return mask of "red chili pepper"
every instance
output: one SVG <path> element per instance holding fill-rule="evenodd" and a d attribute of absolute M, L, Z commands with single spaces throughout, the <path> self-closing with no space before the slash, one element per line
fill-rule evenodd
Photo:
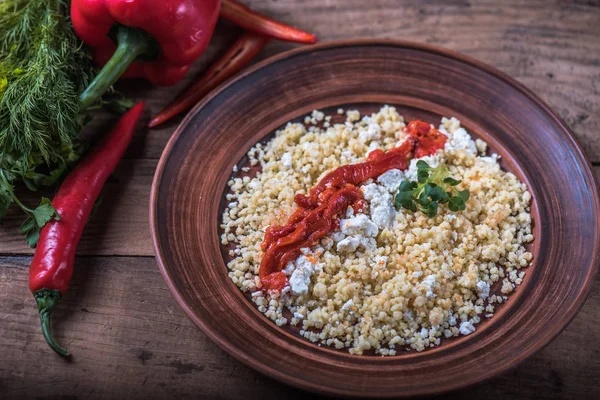
<path fill-rule="evenodd" d="M 172 85 L 181 80 L 191 65 L 203 52 L 207 46 L 212 35 L 220 9 L 220 0 L 71 0 L 71 19 L 75 31 L 81 40 L 92 47 L 94 61 L 101 65 L 106 64 L 90 85 L 81 95 L 81 108 L 85 109 L 97 102 L 100 97 L 120 76 L 131 77 L 144 77 L 154 84 L 163 85 Z"/>
<path fill-rule="evenodd" d="M 253 31 L 274 38 L 282 40 L 307 44 L 313 44 L 317 42 L 317 37 L 312 34 L 284 24 L 254 11 L 235 0 L 223 0 L 220 15 L 222 17 L 245 29 Z"/>
<path fill-rule="evenodd" d="M 144 102 L 140 102 L 125 114 L 111 132 L 104 139 L 67 177 L 61 185 L 52 202 L 61 219 L 48 222 L 42 229 L 29 272 L 29 287 L 37 302 L 44 337 L 52 349 L 62 356 L 67 356 L 68 352 L 57 344 L 50 331 L 50 315 L 67 289 L 73 270 L 76 249 L 86 223 L 92 211 L 95 202 L 106 180 L 115 168 L 124 153 L 132 138 L 134 130 L 144 108 Z"/>
<path fill-rule="evenodd" d="M 167 121 L 178 114 L 189 109 L 204 97 L 210 91 L 235 74 L 247 64 L 262 50 L 269 40 L 266 36 L 248 32 L 241 35 L 231 48 L 206 71 L 198 81 L 187 88 L 177 98 L 177 99 L 164 109 L 149 122 L 148 127 L 155 127 Z"/>

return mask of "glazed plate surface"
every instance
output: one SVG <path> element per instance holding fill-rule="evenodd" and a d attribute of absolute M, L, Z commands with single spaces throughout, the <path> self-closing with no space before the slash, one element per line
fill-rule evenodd
<path fill-rule="evenodd" d="M 208 337 L 237 359 L 267 375 L 297 387 L 328 394 L 370 397 L 397 397 L 438 393 L 482 381 L 517 365 L 550 342 L 571 321 L 586 300 L 599 265 L 600 247 L 598 188 L 588 161 L 565 124 L 538 98 L 514 80 L 485 64 L 448 50 L 408 42 L 373 40 L 354 40 L 300 48 L 263 61 L 216 91 L 191 111 L 173 135 L 162 156 L 154 179 L 150 205 L 152 234 L 160 270 L 178 303 Z M 525 279 L 505 305 L 471 335 L 443 342 L 439 347 L 420 352 L 401 352 L 391 357 L 357 356 L 310 343 L 291 329 L 279 327 L 262 315 L 228 277 L 226 252 L 220 244 L 220 224 L 224 198 L 234 165 L 244 166 L 246 153 L 255 143 L 268 139 L 278 128 L 319 108 L 333 114 L 338 107 L 358 109 L 362 113 L 374 112 L 383 104 L 394 105 L 405 120 L 420 119 L 438 125 L 441 116 L 455 116 L 474 137 L 483 138 L 502 159 L 502 166 L 526 183 L 531 193 L 535 240 L 531 247 L 534 257 Z"/>

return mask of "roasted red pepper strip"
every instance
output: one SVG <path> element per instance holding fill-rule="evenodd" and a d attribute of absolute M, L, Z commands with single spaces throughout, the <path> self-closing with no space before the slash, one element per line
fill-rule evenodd
<path fill-rule="evenodd" d="M 339 215 L 346 210 L 349 206 L 354 205 L 362 199 L 362 194 L 356 186 L 348 185 L 331 194 L 325 203 L 310 211 L 301 221 L 296 223 L 292 232 L 270 243 L 266 243 L 267 249 L 260 265 L 259 274 L 264 290 L 281 290 L 287 283 L 287 279 L 281 279 L 281 270 L 286 264 L 299 256 L 301 248 L 310 247 L 315 244 L 328 233 L 337 227 L 339 222 Z"/>
<path fill-rule="evenodd" d="M 220 15 L 222 17 L 245 29 L 252 31 L 281 40 L 307 44 L 313 44 L 317 42 L 317 37 L 312 34 L 284 24 L 254 11 L 235 0 L 223 0 Z"/>
<path fill-rule="evenodd" d="M 434 153 L 439 149 L 443 149 L 447 140 L 447 135 L 442 134 L 436 129 L 426 122 L 415 120 L 409 123 L 402 131 L 418 139 L 417 145 L 414 152 L 414 158 L 420 158 Z"/>
<path fill-rule="evenodd" d="M 143 77 L 157 85 L 172 85 L 181 80 L 193 62 L 204 52 L 212 35 L 220 9 L 220 0 L 71 0 L 71 17 L 74 30 L 81 40 L 91 46 L 94 61 L 104 67 L 80 97 L 82 110 L 97 102 L 100 97 L 120 76 L 129 77 Z"/>
<path fill-rule="evenodd" d="M 325 175 L 317 185 L 310 190 L 308 196 L 300 194 L 296 195 L 295 201 L 300 207 L 309 209 L 317 206 L 320 202 L 319 196 L 328 188 L 338 188 L 348 184 L 356 185 L 368 179 L 375 178 L 390 169 L 398 169 L 403 170 L 407 168 L 409 155 L 413 150 L 417 140 L 411 136 L 399 146 L 385 153 L 380 150 L 371 152 L 366 162 L 356 164 L 352 164 L 339 167 Z"/>
<path fill-rule="evenodd" d="M 241 35 L 231 48 L 206 71 L 198 81 L 187 88 L 179 95 L 175 101 L 168 106 L 150 121 L 148 127 L 155 127 L 165 122 L 180 113 L 188 110 L 204 97 L 206 94 L 239 71 L 246 65 L 262 50 L 269 40 L 266 36 L 248 32 Z"/>
<path fill-rule="evenodd" d="M 36 300 L 40 316 L 43 335 L 52 349 L 62 356 L 67 356 L 68 352 L 57 344 L 52 336 L 50 328 L 50 315 L 67 289 L 73 270 L 76 249 L 86 223 L 92 211 L 95 202 L 106 180 L 118 164 L 131 140 L 137 123 L 143 111 L 144 103 L 140 102 L 124 115 L 115 127 L 104 139 L 67 177 L 61 185 L 54 198 L 52 204 L 60 216 L 60 220 L 51 220 L 42 228 L 29 273 L 29 287 Z"/>
<path fill-rule="evenodd" d="M 297 194 L 294 199 L 298 207 L 289 219 L 286 225 L 267 228 L 261 247 L 265 253 L 261 261 L 259 272 L 263 290 L 282 290 L 288 283 L 287 278 L 282 271 L 286 264 L 299 256 L 301 248 L 310 247 L 332 230 L 337 228 L 339 214 L 344 212 L 349 205 L 359 205 L 362 195 L 357 185 L 369 179 L 373 179 L 391 169 L 405 170 L 413 153 L 418 158 L 433 154 L 444 147 L 447 137 L 427 123 L 415 120 L 402 130 L 409 135 L 406 140 L 399 146 L 386 152 L 379 149 L 370 152 L 366 162 L 341 166 L 325 175 L 315 187 L 311 188 L 308 195 Z"/>

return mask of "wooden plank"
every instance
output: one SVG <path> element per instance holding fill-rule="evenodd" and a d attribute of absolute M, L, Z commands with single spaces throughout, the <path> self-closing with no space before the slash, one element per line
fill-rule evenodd
<path fill-rule="evenodd" d="M 362 0 L 333 1 L 305 0 L 300 8 L 294 0 L 265 1 L 257 0 L 245 0 L 251 7 L 278 19 L 316 33 L 322 41 L 363 37 L 377 37 L 401 39 L 429 43 L 459 51 L 496 67 L 519 80 L 545 100 L 571 127 L 594 162 L 600 162 L 600 120 L 592 117 L 600 114 L 600 40 L 600 14 L 595 1 L 528 1 L 508 0 L 500 3 L 495 0 L 433 2 L 384 0 L 369 2 L 368 9 Z M 147 99 L 149 106 L 143 121 L 146 121 L 174 98 L 176 94 L 233 41 L 239 30 L 227 23 L 220 23 L 208 50 L 196 63 L 185 81 L 171 88 L 154 87 L 140 80 L 130 81 L 119 86 L 125 93 L 137 99 Z M 126 157 L 132 158 L 158 158 L 182 116 L 160 128 L 146 131 L 141 128 Z M 297 46 L 281 42 L 271 42 L 260 55 L 258 60 Z M 87 131 L 93 131 L 100 127 L 110 126 L 113 116 L 99 118 Z"/>
<path fill-rule="evenodd" d="M 341 8 L 334 2 L 307 0 L 298 8 L 293 0 L 263 2 L 254 0 L 248 2 L 252 7 L 281 20 L 318 33 L 323 41 L 363 36 L 376 36 L 428 42 L 460 51 L 492 64 L 523 82 L 551 104 L 572 127 L 592 160 L 600 163 L 600 120 L 589 116 L 600 114 L 600 57 L 600 40 L 600 13 L 594 2 L 509 1 L 499 6 L 492 0 L 483 0 L 471 3 L 461 0 L 456 0 L 440 5 L 415 1 L 378 0 L 366 11 L 361 0 L 344 1 Z M 114 175 L 122 180 L 111 181 L 104 192 L 105 202 L 87 228 L 79 248 L 79 254 L 100 255 L 153 255 L 148 230 L 147 205 L 152 175 L 157 160 L 181 117 L 159 129 L 148 130 L 141 126 L 125 158 Z M 233 41 L 239 30 L 226 23 L 220 23 L 210 47 L 183 83 L 171 88 L 154 87 L 140 80 L 128 81 L 120 87 L 127 94 L 135 98 L 149 100 L 144 122 L 165 105 L 201 70 Z M 16 232 L 23 217 L 13 209 L 2 224 L 0 231 L 0 254 L 28 254 L 32 253 Z M 101 114 L 85 131 L 90 136 L 106 132 L 117 118 L 113 115 Z M 288 43 L 273 42 L 260 54 L 263 58 L 296 46 Z"/>
<path fill-rule="evenodd" d="M 149 229 L 148 207 L 151 184 L 157 160 L 146 160 L 142 159 L 132 160 L 127 159 L 122 161 L 102 192 L 102 202 L 85 230 L 78 249 L 78 255 L 97 255 L 154 256 Z M 33 250 L 27 246 L 22 237 L 18 232 L 18 228 L 24 217 L 14 207 L 8 214 L 1 226 L 0 233 L 0 255 L 9 255 L 32 254 Z M 600 165 L 593 168 L 600 179 Z"/>
<path fill-rule="evenodd" d="M 154 252 L 151 243 L 149 229 L 149 199 L 152 180 L 156 165 L 158 160 L 132 159 L 122 160 L 102 191 L 100 204 L 85 229 L 78 250 L 78 254 L 113 255 L 130 255 L 153 256 Z M 33 250 L 25 242 L 22 236 L 18 233 L 18 229 L 23 220 L 24 216 L 17 207 L 11 207 L 0 226 L 0 254 L 32 254 Z M 40 200 L 30 195 L 23 195 L 23 199 L 28 205 Z"/>
<path fill-rule="evenodd" d="M 65 363 L 49 351 L 41 337 L 35 308 L 26 283 L 29 257 L 0 257 L 0 398 L 32 397 L 153 398 L 304 398 L 307 394 L 287 387 L 251 371 L 216 348 L 185 316 L 169 294 L 152 258 L 110 257 L 79 257 L 71 289 L 56 313 L 55 336 L 75 354 L 71 363 Z M 305 0 L 300 6 L 293 0 L 244 0 L 249 6 L 278 19 L 317 33 L 322 41 L 367 36 L 405 39 L 430 43 L 460 51 L 495 66 L 524 83 L 548 103 L 567 121 L 594 162 L 600 162 L 600 122 L 593 116 L 600 115 L 600 40 L 600 4 L 597 0 L 543 1 L 454 0 L 441 3 L 410 0 L 376 0 L 366 8 L 362 0 L 331 1 Z M 600 285 L 597 281 L 591 297 L 572 324 L 547 348 L 515 370 L 489 382 L 451 394 L 443 398 L 538 398 L 543 399 L 592 398 L 600 392 Z M 163 148 L 181 117 L 162 128 L 148 131 L 141 127 L 126 157 L 105 189 L 105 200 L 87 229 L 78 250 L 80 254 L 131 255 L 153 255 L 147 224 L 147 204 L 152 173 Z M 172 88 L 155 88 L 140 80 L 119 85 L 131 97 L 149 99 L 145 122 L 171 100 L 194 76 L 190 73 L 186 81 Z M 196 74 L 233 41 L 239 31 L 227 24 L 220 24 L 209 49 L 192 69 Z M 13 213 L 0 228 L 0 254 L 30 254 L 15 232 L 20 221 Z M 86 132 L 104 132 L 115 122 L 115 116 L 100 115 Z M 295 46 L 273 41 L 260 55 L 262 59 Z"/>
<path fill-rule="evenodd" d="M 79 257 L 70 289 L 54 315 L 54 330 L 57 340 L 73 353 L 72 362 L 66 362 L 51 352 L 43 340 L 33 299 L 27 288 L 27 273 L 30 257 L 2 257 L 0 261 L 0 303 L 2 307 L 0 329 L 0 392 L 3 398 L 18 398 L 66 396 L 92 398 L 124 398 L 131 399 L 192 397 L 234 399 L 261 398 L 265 399 L 304 398 L 305 393 L 280 384 L 253 371 L 226 355 L 204 336 L 184 314 L 174 301 L 164 283 L 153 258 L 109 257 Z M 502 400 L 509 398 L 565 399 L 570 398 L 588 399 L 600 390 L 600 278 L 592 294 L 575 320 L 552 344 L 513 371 L 485 383 L 453 393 L 444 398 Z"/>

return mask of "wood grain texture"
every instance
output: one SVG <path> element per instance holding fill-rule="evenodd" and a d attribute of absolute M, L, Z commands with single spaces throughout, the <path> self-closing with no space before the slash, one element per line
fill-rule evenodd
<path fill-rule="evenodd" d="M 550 342 L 576 314 L 587 296 L 600 263 L 600 235 L 598 226 L 588 221 L 600 221 L 598 188 L 585 156 L 566 128 L 541 101 L 509 77 L 481 63 L 454 52 L 411 42 L 366 40 L 329 43 L 282 54 L 240 76 L 208 98 L 188 116 L 171 139 L 158 165 L 151 194 L 150 221 L 159 266 L 176 300 L 196 324 L 225 351 L 259 371 L 296 387 L 337 395 L 396 397 L 438 393 L 476 383 L 515 366 Z M 532 216 L 534 223 L 533 262 L 523 283 L 505 307 L 475 333 L 421 353 L 401 353 L 394 357 L 358 357 L 315 345 L 267 321 L 230 281 L 220 248 L 218 229 L 222 199 L 232 168 L 250 147 L 280 126 L 315 109 L 344 107 L 361 103 L 393 104 L 406 119 L 437 121 L 444 115 L 457 116 L 466 130 L 486 141 L 502 158 L 504 166 L 526 183 L 533 197 Z M 417 386 L 414 382 L 428 382 L 429 386 Z"/>
<path fill-rule="evenodd" d="M 121 162 L 103 190 L 101 204 L 86 227 L 78 249 L 78 254 L 82 255 L 155 256 L 150 236 L 147 204 L 149 200 L 150 188 L 156 165 L 159 160 L 133 159 L 128 159 Z M 0 255 L 20 255 L 33 254 L 33 250 L 26 245 L 21 236 L 16 233 L 23 217 L 14 209 L 0 225 Z M 596 175 L 600 181 L 600 166 L 594 166 Z"/>
<path fill-rule="evenodd" d="M 300 7 L 295 0 L 249 0 L 244 2 L 257 10 L 280 20 L 316 32 L 322 41 L 358 37 L 375 37 L 404 39 L 438 45 L 462 52 L 500 69 L 523 83 L 541 97 L 566 121 L 581 143 L 592 162 L 600 163 L 600 118 L 593 118 L 600 114 L 600 7 L 597 2 L 585 0 L 505 0 L 501 4 L 494 0 L 455 0 L 442 2 L 410 0 L 379 0 L 368 2 L 368 8 L 362 0 L 303 0 Z M 79 253 L 93 255 L 153 255 L 143 210 L 137 207 L 130 209 L 111 209 L 105 207 L 98 215 L 110 226 L 102 228 L 102 246 L 97 246 L 98 236 L 85 234 Z M 235 40 L 240 31 L 228 23 L 220 22 L 207 51 L 195 64 L 184 81 L 173 87 L 153 87 L 140 79 L 119 83 L 119 88 L 134 99 L 147 99 L 147 108 L 142 121 L 146 122 L 165 106 Z M 131 159 L 136 172 L 141 168 L 139 158 L 157 160 L 182 116 L 160 127 L 149 130 L 140 126 L 125 157 Z M 16 232 L 23 217 L 14 208 L 0 230 L 0 254 L 32 254 Z M 85 131 L 91 135 L 107 131 L 116 120 L 115 115 L 101 114 Z M 258 60 L 298 46 L 273 40 L 259 56 Z M 135 226 L 118 223 L 131 214 L 135 215 Z M 114 187 L 109 196 L 130 196 L 119 187 Z M 144 190 L 145 196 L 136 199 L 138 205 L 148 201 L 148 185 Z"/>
<path fill-rule="evenodd" d="M 366 3 L 361 0 L 302 0 L 301 5 L 295 0 L 245 0 L 246 4 L 268 15 L 317 34 L 321 41 L 366 37 L 400 39 L 434 44 L 464 53 L 502 70 L 526 85 L 551 106 L 570 126 L 594 162 L 600 162 L 600 120 L 594 117 L 600 114 L 600 8 L 596 1 L 580 0 L 464 0 L 436 1 L 406 0 L 376 0 Z M 156 88 L 142 81 L 131 81 L 121 86 L 125 92 L 137 98 L 147 98 L 149 111 L 154 115 L 172 100 L 178 92 L 235 40 L 240 31 L 228 23 L 220 22 L 208 50 L 195 65 L 185 81 L 171 88 Z M 181 116 L 163 127 L 146 132 L 145 139 L 133 143 L 127 157 L 138 158 L 158 158 Z M 261 59 L 298 46 L 273 40 L 260 55 Z"/>
<path fill-rule="evenodd" d="M 126 159 L 121 161 L 101 192 L 100 203 L 85 229 L 77 251 L 81 255 L 91 254 L 98 255 L 131 255 L 154 256 L 149 234 L 148 215 L 148 203 L 151 184 L 157 161 L 150 159 Z M 13 207 L 6 215 L 0 226 L 0 254 L 33 254 L 33 250 L 25 242 L 22 236 L 18 234 L 18 229 L 24 218 L 22 213 Z M 37 198 L 28 192 L 22 199 L 27 203 L 33 203 Z"/>
<path fill-rule="evenodd" d="M 102 399 L 119 398 L 135 400 L 197 398 L 210 399 L 297 399 L 318 397 L 286 386 L 255 372 L 228 356 L 214 345 L 184 314 L 168 291 L 153 258 L 113 257 L 79 257 L 70 289 L 54 316 L 54 331 L 58 341 L 68 347 L 73 355 L 72 363 L 65 362 L 48 349 L 40 333 L 37 313 L 33 299 L 26 287 L 30 257 L 0 257 L 0 346 L 2 353 L 0 360 L 0 396 L 4 399 L 37 399 L 78 398 Z M 598 279 L 591 296 L 571 325 L 548 347 L 514 370 L 480 385 L 438 397 L 442 399 L 487 399 L 491 400 L 524 399 L 554 400 L 559 399 L 594 399 L 600 388 L 600 279 Z"/>
<path fill-rule="evenodd" d="M 263 397 L 267 399 L 315 397 L 279 384 L 246 368 L 220 351 L 184 316 L 168 292 L 152 258 L 79 258 L 71 291 L 57 312 L 59 342 L 67 344 L 76 355 L 73 364 L 65 364 L 44 346 L 32 300 L 26 288 L 28 257 L 11 257 L 0 260 L 0 398 L 175 398 L 197 397 L 235 399 Z M 412 40 L 441 45 L 465 53 L 498 68 L 525 84 L 556 110 L 572 128 L 593 162 L 600 163 L 600 55 L 600 2 L 596 0 L 462 0 L 438 1 L 404 0 L 302 0 L 243 0 L 246 4 L 279 20 L 316 32 L 322 40 L 371 36 Z M 600 283 L 596 283 L 590 298 L 575 320 L 553 343 L 517 369 L 491 381 L 439 398 L 494 399 L 597 399 L 600 392 L 600 325 Z M 102 207 L 87 229 L 79 249 L 80 254 L 153 255 L 147 223 L 147 204 L 154 165 L 181 117 L 159 129 L 149 131 L 140 128 L 117 174 L 126 173 L 128 180 L 122 184 L 110 181 Z M 140 80 L 118 85 L 129 96 L 149 99 L 145 121 L 169 102 L 190 81 L 233 42 L 239 30 L 221 22 L 206 53 L 196 63 L 186 81 L 172 88 L 153 88 Z M 12 222 L 0 224 L 0 254 L 30 254 L 17 235 L 18 218 L 12 217 Z M 102 115 L 86 131 L 90 133 L 106 130 L 116 121 L 114 116 Z M 292 44 L 273 42 L 260 54 L 259 59 L 293 48 Z"/>

